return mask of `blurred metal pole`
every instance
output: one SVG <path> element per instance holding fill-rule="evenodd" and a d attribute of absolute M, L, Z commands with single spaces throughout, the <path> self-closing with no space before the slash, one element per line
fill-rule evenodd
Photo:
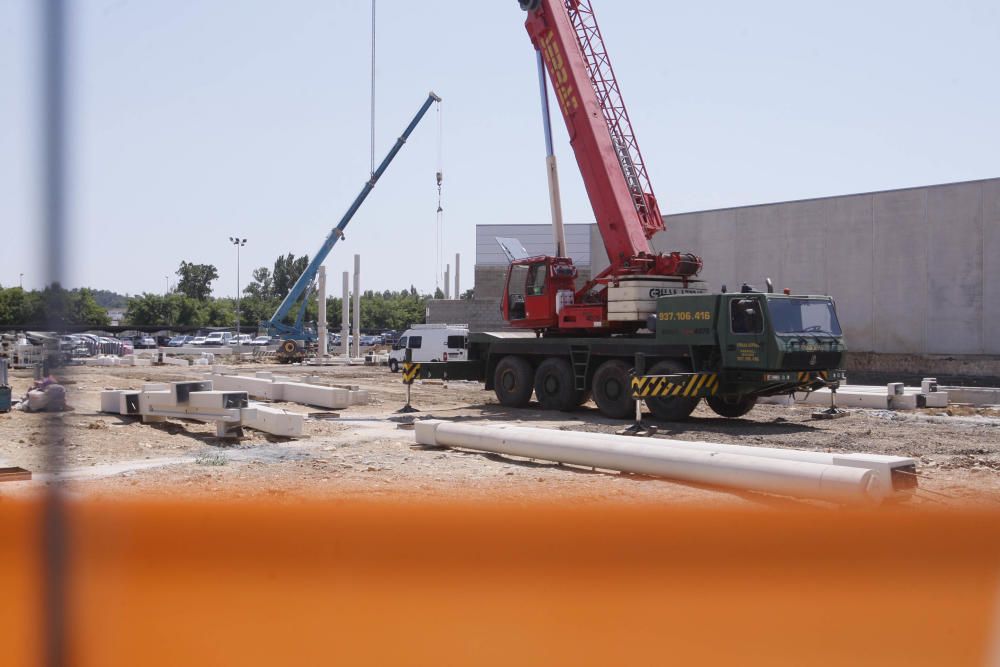
<path fill-rule="evenodd" d="M 40 88 L 41 148 L 41 216 L 42 238 L 47 240 L 45 251 L 45 284 L 64 283 L 66 224 L 65 180 L 66 154 L 66 9 L 64 0 L 42 0 L 40 7 L 41 84 Z M 45 664 L 54 667 L 66 664 L 66 588 L 67 558 L 66 508 L 61 483 L 57 480 L 47 485 L 43 514 L 44 592 L 43 623 Z M 61 419 L 46 419 L 46 471 L 55 477 L 63 468 L 64 435 Z M 58 313 L 47 309 L 50 329 L 62 329 Z"/>

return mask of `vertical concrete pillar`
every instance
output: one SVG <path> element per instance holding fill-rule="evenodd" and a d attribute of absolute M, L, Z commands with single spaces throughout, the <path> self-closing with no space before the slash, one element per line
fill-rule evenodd
<path fill-rule="evenodd" d="M 318 344 L 318 355 L 321 357 L 326 357 L 328 352 L 327 324 L 326 302 L 327 300 L 326 285 L 326 275 L 325 266 L 321 265 L 318 272 L 318 312 L 317 331 L 319 339 Z"/>
<path fill-rule="evenodd" d="M 342 354 L 345 358 L 349 358 L 350 354 L 349 348 L 350 320 L 350 273 L 344 270 L 343 275 L 342 311 L 341 334 L 341 350 Z"/>
<path fill-rule="evenodd" d="M 460 289 L 460 254 L 456 252 L 455 259 L 454 291 L 454 299 L 461 299 L 462 295 Z"/>
<path fill-rule="evenodd" d="M 444 276 L 444 296 L 445 300 L 450 299 L 450 265 L 446 265 Z"/>
<path fill-rule="evenodd" d="M 361 262 L 359 254 L 354 254 L 354 296 L 353 351 L 353 357 L 360 357 L 360 272 Z"/>

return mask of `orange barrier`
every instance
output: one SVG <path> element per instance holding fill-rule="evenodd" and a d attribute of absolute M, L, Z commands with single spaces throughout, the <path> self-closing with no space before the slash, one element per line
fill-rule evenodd
<path fill-rule="evenodd" d="M 71 505 L 69 651 L 73 665 L 424 664 L 546 665 L 729 664 L 752 665 L 983 665 L 1000 646 L 1000 514 L 981 512 L 712 511 L 633 507 L 502 507 L 383 504 L 304 504 L 300 505 L 121 503 L 87 501 Z M 36 665 L 41 661 L 39 504 L 2 502 L 0 516 L 5 534 L 0 547 L 0 625 L 5 665 Z"/>

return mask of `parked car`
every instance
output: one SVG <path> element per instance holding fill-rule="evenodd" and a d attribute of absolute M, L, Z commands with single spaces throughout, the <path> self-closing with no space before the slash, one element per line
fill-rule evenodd
<path fill-rule="evenodd" d="M 389 354 L 389 367 L 392 372 L 397 372 L 404 362 L 407 348 L 411 351 L 411 358 L 414 362 L 467 360 L 468 328 L 459 326 L 442 324 L 425 324 L 416 326 L 404 332 Z"/>
<path fill-rule="evenodd" d="M 186 345 L 195 339 L 191 336 L 183 335 L 172 337 L 167 344 L 168 347 L 181 347 Z"/>
<path fill-rule="evenodd" d="M 206 340 L 206 336 L 197 336 L 192 339 L 188 344 L 192 346 L 202 346 Z"/>
<path fill-rule="evenodd" d="M 148 335 L 141 335 L 134 338 L 133 343 L 134 349 L 155 349 L 157 346 L 156 340 L 152 337 Z"/>
<path fill-rule="evenodd" d="M 229 345 L 249 345 L 253 339 L 249 334 L 239 334 L 241 335 L 235 336 L 229 341 Z"/>
<path fill-rule="evenodd" d="M 255 337 L 247 344 L 254 346 L 265 346 L 271 343 L 272 338 L 266 335 L 263 335 Z"/>
<path fill-rule="evenodd" d="M 211 332 L 205 339 L 202 344 L 202 346 L 209 347 L 219 347 L 229 345 L 233 335 L 231 332 L 225 331 L 218 331 L 216 332 Z"/>

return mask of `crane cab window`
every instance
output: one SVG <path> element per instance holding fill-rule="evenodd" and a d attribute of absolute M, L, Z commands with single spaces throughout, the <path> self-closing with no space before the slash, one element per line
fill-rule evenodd
<path fill-rule="evenodd" d="M 511 265 L 507 287 L 508 313 L 508 318 L 512 320 L 520 319 L 524 319 L 526 315 L 524 298 L 529 267 L 525 265 Z"/>
<path fill-rule="evenodd" d="M 739 298 L 731 300 L 731 326 L 733 334 L 759 334 L 763 332 L 764 326 L 760 303 L 758 299 L 752 298 Z"/>
<path fill-rule="evenodd" d="M 544 263 L 532 264 L 528 269 L 526 285 L 526 294 L 529 296 L 540 296 L 544 295 L 545 289 L 545 284 L 547 272 L 547 265 Z"/>

